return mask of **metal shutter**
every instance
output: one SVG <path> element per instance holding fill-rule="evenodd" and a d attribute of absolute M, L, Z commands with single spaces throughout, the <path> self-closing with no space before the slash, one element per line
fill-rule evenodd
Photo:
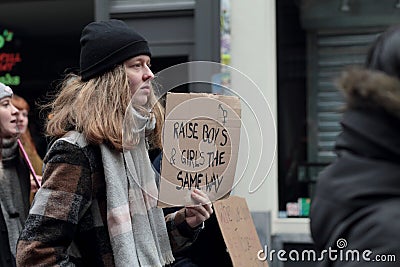
<path fill-rule="evenodd" d="M 342 95 L 335 86 L 335 80 L 346 67 L 352 65 L 360 65 L 364 64 L 368 48 L 372 42 L 383 29 L 372 28 L 370 29 L 360 29 L 333 31 L 318 31 L 315 33 L 310 33 L 308 37 L 308 51 L 310 61 L 308 65 L 308 88 L 309 92 L 308 115 L 308 134 L 309 138 L 308 153 L 308 161 L 311 163 L 330 163 L 335 157 L 333 150 L 336 138 L 341 130 L 340 121 L 342 115 L 340 111 L 344 104 Z"/>

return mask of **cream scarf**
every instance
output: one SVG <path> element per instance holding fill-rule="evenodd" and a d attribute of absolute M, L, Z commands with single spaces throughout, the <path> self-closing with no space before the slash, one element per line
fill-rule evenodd
<path fill-rule="evenodd" d="M 165 221 L 163 213 L 161 209 L 157 207 L 158 190 L 156 184 L 156 175 L 152 168 L 147 149 L 144 134 L 145 128 L 154 127 L 154 121 L 143 117 L 134 111 L 135 120 L 140 119 L 149 127 L 140 127 L 140 130 L 134 132 L 141 132 L 139 142 L 133 149 L 127 151 L 121 152 L 111 149 L 102 143 L 100 147 L 106 183 L 107 199 L 107 222 L 114 258 L 115 266 L 120 267 L 131 266 L 129 267 L 144 266 L 162 266 L 172 263 L 174 259 L 171 249 Z M 83 139 L 78 132 L 71 132 L 67 135 L 74 140 Z M 80 146 L 84 146 L 81 142 Z"/>
<path fill-rule="evenodd" d="M 105 145 L 100 146 L 105 175 L 107 195 L 107 222 L 116 266 L 163 266 L 174 261 L 170 245 L 164 217 L 162 210 L 156 207 L 158 192 L 155 180 L 155 175 L 150 162 L 145 145 L 145 140 L 142 138 L 139 143 L 134 149 L 121 153 L 111 150 Z"/>
<path fill-rule="evenodd" d="M 107 222 L 116 266 L 163 266 L 174 261 L 170 245 L 163 212 L 157 205 L 158 190 L 156 184 L 156 176 L 151 164 L 146 146 L 145 130 L 154 128 L 154 118 L 141 116 L 133 107 L 125 116 L 131 118 L 130 122 L 125 121 L 124 128 L 126 134 L 127 128 L 139 137 L 139 143 L 132 149 L 126 150 L 122 153 L 110 149 L 105 145 L 100 145 L 106 183 L 107 197 Z"/>

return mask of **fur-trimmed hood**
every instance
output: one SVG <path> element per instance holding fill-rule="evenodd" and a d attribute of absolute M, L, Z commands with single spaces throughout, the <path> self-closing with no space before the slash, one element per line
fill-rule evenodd
<path fill-rule="evenodd" d="M 343 73 L 341 77 L 338 81 L 338 87 L 343 91 L 347 104 L 347 108 L 362 108 L 383 109 L 389 113 L 392 114 L 398 118 L 400 118 L 400 80 L 394 77 L 388 75 L 383 72 L 354 67 L 349 69 Z"/>

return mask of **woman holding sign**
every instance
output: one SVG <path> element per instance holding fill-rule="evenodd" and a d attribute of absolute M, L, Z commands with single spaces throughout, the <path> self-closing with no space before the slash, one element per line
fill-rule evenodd
<path fill-rule="evenodd" d="M 173 215 L 164 217 L 161 209 L 157 207 L 157 189 L 155 175 L 148 157 L 147 140 L 154 146 L 159 146 L 163 111 L 156 100 L 151 83 L 154 76 L 150 69 L 150 51 L 147 40 L 120 20 L 90 23 L 83 29 L 81 38 L 80 75 L 70 75 L 65 79 L 58 96 L 51 105 L 51 118 L 47 124 L 47 134 L 55 139 L 45 158 L 45 167 L 42 186 L 37 193 L 24 229 L 19 240 L 17 250 L 17 266 L 57 265 L 100 266 L 163 266 L 174 262 L 172 251 L 180 250 L 192 243 L 204 222 L 213 211 L 206 194 L 195 189 L 191 196 L 199 205 L 183 208 Z"/>

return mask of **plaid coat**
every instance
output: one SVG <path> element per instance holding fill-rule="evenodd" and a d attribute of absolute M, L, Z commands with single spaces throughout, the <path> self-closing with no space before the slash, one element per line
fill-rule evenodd
<path fill-rule="evenodd" d="M 43 184 L 39 191 L 37 192 L 24 228 L 20 236 L 17 247 L 17 266 L 114 266 L 113 255 L 107 228 L 106 189 L 105 182 L 99 146 L 90 145 L 82 147 L 60 140 L 55 143 L 48 152 L 44 160 L 46 167 L 43 176 Z M 174 252 L 180 251 L 190 245 L 196 238 L 199 230 L 192 230 L 185 222 L 179 225 L 172 223 L 171 215 L 166 215 L 166 222 L 172 248 Z"/>

